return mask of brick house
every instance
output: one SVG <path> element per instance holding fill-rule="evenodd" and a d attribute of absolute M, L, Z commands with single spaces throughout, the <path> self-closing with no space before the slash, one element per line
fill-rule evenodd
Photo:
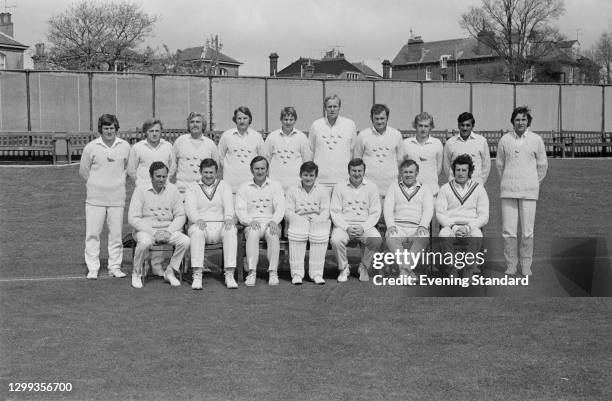
<path fill-rule="evenodd" d="M 24 52 L 29 46 L 17 42 L 13 37 L 13 24 L 11 20 L 11 13 L 0 13 L 0 69 L 24 69 Z"/>
<path fill-rule="evenodd" d="M 322 59 L 306 58 L 301 57 L 281 70 L 277 71 L 278 59 L 278 54 L 274 53 L 270 54 L 270 76 L 283 77 L 308 78 L 332 78 L 352 80 L 369 80 L 382 78 L 375 71 L 362 62 L 356 63 L 352 63 L 346 60 L 343 53 L 338 52 L 334 49 L 326 53 Z"/>
<path fill-rule="evenodd" d="M 212 63 L 216 58 L 217 64 L 216 71 L 211 75 L 235 76 L 239 76 L 239 68 L 242 63 L 228 56 L 209 47 L 198 46 L 177 51 L 177 61 L 178 65 L 189 73 L 194 73 L 207 74 Z"/>

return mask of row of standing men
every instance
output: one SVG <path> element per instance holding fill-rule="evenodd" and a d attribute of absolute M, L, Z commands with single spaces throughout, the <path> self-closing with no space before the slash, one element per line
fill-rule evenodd
<path fill-rule="evenodd" d="M 115 136 L 119 125 L 114 116 L 103 115 L 99 122 L 100 137 L 85 147 L 81 161 L 81 174 L 87 181 L 86 221 L 87 228 L 85 256 L 90 278 L 96 278 L 99 268 L 99 237 L 106 217 L 109 228 L 109 275 L 124 276 L 119 269 L 121 262 L 121 228 L 125 189 L 126 170 L 140 184 L 148 185 L 152 182 L 148 169 L 153 161 L 162 161 L 170 167 L 167 175 L 174 179 L 180 192 L 185 194 L 188 184 L 203 181 L 199 166 L 202 160 L 208 158 L 220 163 L 224 178 L 232 192 L 236 192 L 241 184 L 251 179 L 250 163 L 256 155 L 267 155 L 270 161 L 269 175 L 280 182 L 284 190 L 299 182 L 298 172 L 303 162 L 313 158 L 319 169 L 318 182 L 329 188 L 346 180 L 345 168 L 352 156 L 361 157 L 368 167 L 365 179 L 376 182 L 378 195 L 384 195 L 391 184 L 397 182 L 397 164 L 404 159 L 415 160 L 419 169 L 419 181 L 435 196 L 438 191 L 438 177 L 443 169 L 452 178 L 448 165 L 458 155 L 467 153 L 473 161 L 474 168 L 470 181 L 484 185 L 490 168 L 487 140 L 472 131 L 475 121 L 471 114 L 463 113 L 458 117 L 459 134 L 448 141 L 444 150 L 440 141 L 428 134 L 434 126 L 433 119 L 427 112 L 417 115 L 414 122 L 416 135 L 403 141 L 400 132 L 387 125 L 390 110 L 384 105 L 373 105 L 371 112 L 372 126 L 357 135 L 354 122 L 340 115 L 341 99 L 333 95 L 325 99 L 326 116 L 314 122 L 307 137 L 293 127 L 298 116 L 293 108 L 287 107 L 281 111 L 281 129 L 272 132 L 264 143 L 260 134 L 249 128 L 252 118 L 249 108 L 240 107 L 235 110 L 233 119 L 237 127 L 222 133 L 218 147 L 202 133 L 205 122 L 203 116 L 192 112 L 188 118 L 189 133 L 178 138 L 173 146 L 161 139 L 161 122 L 153 120 L 145 122 L 143 129 L 148 138 L 131 147 Z M 514 130 L 503 137 L 498 146 L 497 166 L 501 175 L 502 225 L 509 274 L 517 273 L 517 219 L 521 213 L 522 244 L 519 252 L 523 273 L 529 274 L 533 247 L 533 223 L 539 184 L 546 173 L 546 156 L 541 138 L 527 129 L 532 121 L 530 111 L 524 107 L 513 110 L 511 120 Z"/>

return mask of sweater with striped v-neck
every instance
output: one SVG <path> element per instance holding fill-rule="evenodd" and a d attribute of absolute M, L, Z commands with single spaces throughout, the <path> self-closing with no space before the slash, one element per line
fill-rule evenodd
<path fill-rule="evenodd" d="M 185 199 L 185 211 L 190 223 L 194 223 L 200 219 L 211 222 L 214 221 L 223 221 L 234 216 L 234 204 L 231 189 L 223 180 L 218 180 L 211 186 L 207 188 L 201 181 L 192 182 L 187 185 Z"/>
<path fill-rule="evenodd" d="M 434 198 L 429 186 L 418 183 L 409 188 L 405 184 L 396 182 L 389 187 L 384 200 L 384 206 L 383 210 L 385 222 L 388 228 L 399 223 L 410 223 L 419 225 L 424 227 L 428 227 L 433 215 L 434 202 Z"/>
<path fill-rule="evenodd" d="M 483 185 L 471 180 L 467 182 L 465 188 L 463 188 L 453 180 L 441 186 L 435 204 L 436 218 L 443 227 L 448 227 L 460 223 L 467 224 L 471 227 L 480 229 L 488 222 L 489 216 L 489 199 Z"/>

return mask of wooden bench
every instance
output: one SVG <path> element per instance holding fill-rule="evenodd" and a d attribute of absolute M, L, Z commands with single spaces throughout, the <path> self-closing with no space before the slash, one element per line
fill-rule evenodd
<path fill-rule="evenodd" d="M 15 131 L 11 132 L 0 132 L 0 156 L 25 156 L 29 157 L 42 156 L 51 156 L 56 163 L 56 158 L 54 134 L 61 134 L 57 132 L 44 132 Z"/>

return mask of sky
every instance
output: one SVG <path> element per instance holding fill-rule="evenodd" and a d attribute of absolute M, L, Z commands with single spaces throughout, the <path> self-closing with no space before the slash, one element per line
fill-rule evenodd
<path fill-rule="evenodd" d="M 467 33 L 459 26 L 460 16 L 472 6 L 478 6 L 481 0 L 309 0 L 151 0 L 137 1 L 145 12 L 159 17 L 152 36 L 144 44 L 163 51 L 164 44 L 173 50 L 203 45 L 211 34 L 218 34 L 223 45 L 222 52 L 241 62 L 240 75 L 264 76 L 269 74 L 269 53 L 276 52 L 279 56 L 279 70 L 301 57 L 320 58 L 324 51 L 337 48 L 352 62 L 363 61 L 378 72 L 382 73 L 381 62 L 386 59 L 392 60 L 410 36 L 410 31 L 428 41 L 467 37 Z M 583 49 L 590 49 L 603 31 L 612 31 L 612 0 L 565 0 L 566 12 L 555 24 L 569 40 L 578 37 Z M 33 48 L 36 42 L 46 42 L 47 21 L 51 16 L 59 14 L 76 0 L 0 0 L 0 7 L 12 14 L 15 39 Z"/>

